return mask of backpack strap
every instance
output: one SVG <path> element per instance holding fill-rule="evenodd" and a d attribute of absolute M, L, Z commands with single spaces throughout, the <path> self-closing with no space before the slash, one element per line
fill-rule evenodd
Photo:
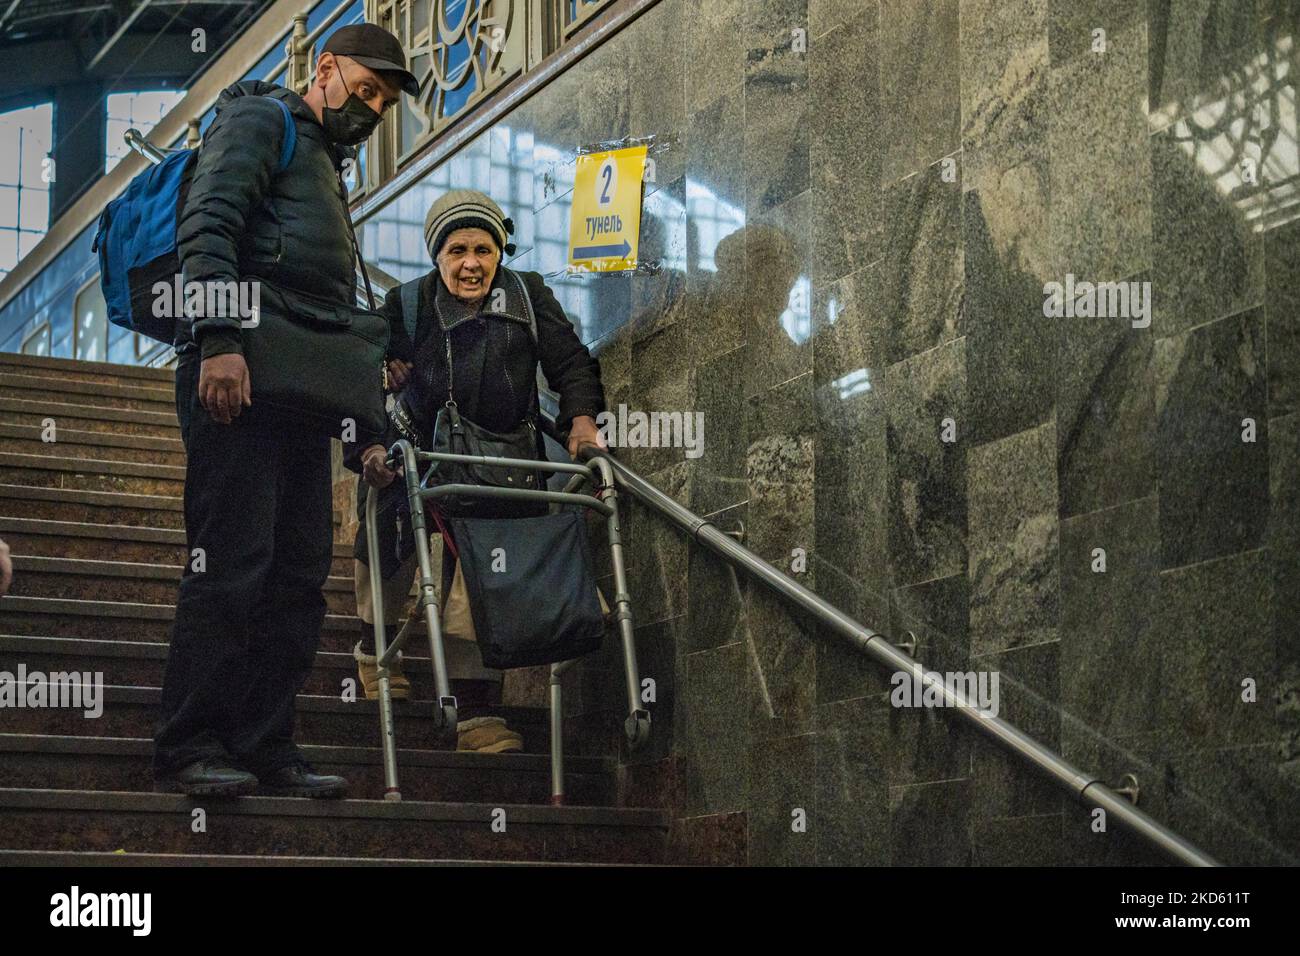
<path fill-rule="evenodd" d="M 398 288 L 403 324 L 412 343 L 414 346 L 418 319 L 418 304 L 420 279 L 416 279 L 401 284 Z"/>
<path fill-rule="evenodd" d="M 517 271 L 501 266 L 500 268 L 513 280 L 521 295 L 523 301 L 528 322 L 530 336 L 536 352 L 539 346 L 536 317 L 530 295 L 527 289 L 527 285 L 523 278 Z M 531 414 L 534 420 L 540 419 L 540 401 L 537 387 L 532 387 L 531 392 Z M 547 479 L 543 474 L 539 472 L 539 487 L 545 488 Z M 541 440 L 539 431 L 539 445 Z"/>
<path fill-rule="evenodd" d="M 284 125 L 281 150 L 276 170 L 277 173 L 283 172 L 290 163 L 296 147 L 296 127 L 290 109 L 284 101 L 274 97 L 267 97 L 279 107 L 282 112 Z"/>
<path fill-rule="evenodd" d="M 517 271 L 501 266 L 502 270 L 514 280 L 524 302 L 526 315 L 528 320 L 530 336 L 534 345 L 538 345 L 538 334 L 536 317 L 531 299 L 526 283 Z"/>

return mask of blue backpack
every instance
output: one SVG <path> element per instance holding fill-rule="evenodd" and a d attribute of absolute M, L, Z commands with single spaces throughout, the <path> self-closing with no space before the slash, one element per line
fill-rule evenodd
<path fill-rule="evenodd" d="M 174 152 L 159 164 L 150 166 L 135 177 L 120 196 L 109 203 L 101 215 L 91 251 L 98 251 L 101 285 L 109 320 L 116 325 L 172 345 L 174 340 L 177 316 L 168 308 L 163 316 L 155 315 L 155 285 L 161 281 L 172 287 L 180 273 L 177 234 L 196 150 L 185 149 Z M 296 128 L 288 107 L 282 100 L 271 98 L 283 112 L 284 136 L 276 172 L 282 172 L 290 162 L 296 146 Z"/>

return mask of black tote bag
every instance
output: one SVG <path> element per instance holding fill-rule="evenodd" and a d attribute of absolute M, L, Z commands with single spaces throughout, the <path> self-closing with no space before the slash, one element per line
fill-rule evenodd
<path fill-rule="evenodd" d="M 575 511 L 521 518 L 449 518 L 468 594 L 477 639 L 484 667 L 506 669 L 551 663 L 577 657 L 599 648 L 603 636 L 604 621 L 595 584 L 583 516 Z"/>

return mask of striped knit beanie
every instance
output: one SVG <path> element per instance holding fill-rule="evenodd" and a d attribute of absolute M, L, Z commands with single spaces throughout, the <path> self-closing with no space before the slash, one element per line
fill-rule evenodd
<path fill-rule="evenodd" d="M 424 236 L 432 257 L 436 259 L 439 251 L 450 233 L 460 228 L 482 228 L 495 238 L 498 246 L 507 255 L 512 255 L 517 247 L 505 238 L 514 232 L 514 225 L 511 219 L 505 216 L 499 206 L 485 194 L 476 190 L 458 189 L 448 191 L 435 202 L 428 211 L 424 226 Z"/>

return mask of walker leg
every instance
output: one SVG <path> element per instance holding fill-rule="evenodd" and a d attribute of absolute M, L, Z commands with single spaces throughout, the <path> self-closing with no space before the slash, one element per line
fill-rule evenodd
<path fill-rule="evenodd" d="M 551 787 L 550 804 L 558 806 L 565 804 L 563 742 L 563 699 L 560 678 L 567 662 L 551 664 L 550 677 L 550 745 L 551 767 Z"/>
<path fill-rule="evenodd" d="M 439 619 L 439 607 L 431 567 L 431 555 L 414 451 L 408 442 L 400 441 L 404 457 L 404 467 L 414 540 L 420 571 L 420 599 L 423 609 L 429 639 L 430 655 L 438 700 L 434 715 L 435 729 L 441 735 L 454 740 L 457 726 L 457 701 L 451 693 Z"/>
<path fill-rule="evenodd" d="M 622 544 L 617 492 L 610 466 L 601 458 L 591 459 L 602 471 L 602 481 L 606 488 L 604 500 L 613 509 L 606 523 L 616 589 L 614 614 L 618 624 L 622 648 L 627 695 L 628 716 L 624 728 L 630 750 L 636 751 L 648 738 L 650 730 L 650 712 L 641 707 L 639 678 L 629 592 Z"/>
<path fill-rule="evenodd" d="M 377 523 L 377 492 L 370 487 L 367 491 L 366 514 L 366 531 L 372 601 L 372 612 L 377 660 L 382 659 L 386 651 L 385 614 L 383 599 L 383 585 L 380 569 Z M 379 680 L 379 703 L 381 730 L 381 739 L 385 785 L 383 798 L 388 801 L 401 801 L 397 769 L 395 728 L 388 668 L 381 665 L 378 670 Z"/>

